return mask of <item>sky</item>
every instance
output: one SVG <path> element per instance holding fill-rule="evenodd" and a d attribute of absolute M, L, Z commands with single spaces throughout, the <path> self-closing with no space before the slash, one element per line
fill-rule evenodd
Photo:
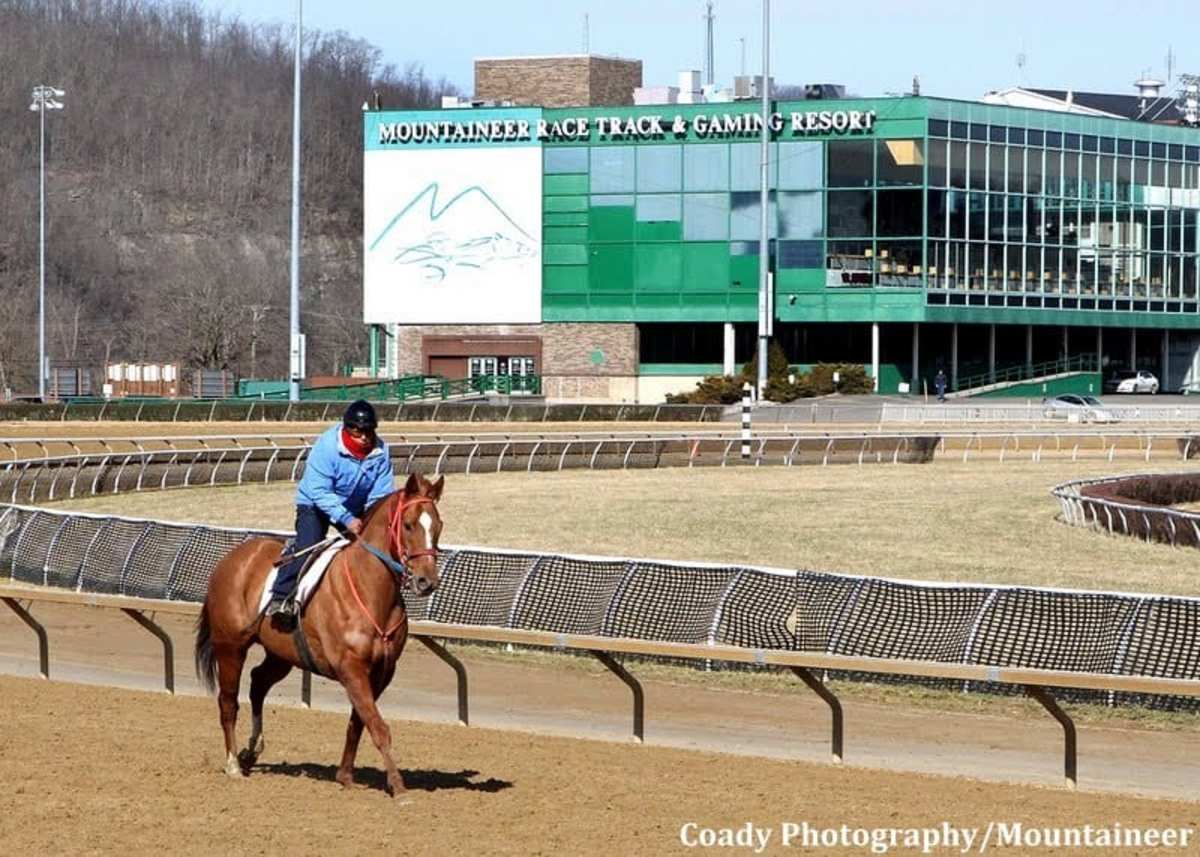
<path fill-rule="evenodd" d="M 1187 38 L 1194 25 L 1193 5 L 1179 0 L 1143 0 L 1137 4 L 1107 0 L 1009 0 L 999 3 L 970 0 L 824 0 L 772 0 L 771 5 L 771 73 L 777 84 L 840 83 L 852 94 L 869 96 L 910 91 L 916 74 L 922 94 L 973 100 L 992 90 L 1016 85 L 1132 94 L 1134 81 L 1147 72 L 1166 80 L 1168 50 L 1175 54 L 1174 73 L 1200 73 L 1200 43 Z M 446 78 L 468 96 L 473 91 L 473 59 L 483 57 L 584 53 L 585 18 L 590 53 L 643 60 L 643 85 L 675 84 L 679 69 L 703 69 L 705 0 L 443 0 L 439 3 L 398 0 L 304 0 L 304 28 L 345 32 L 379 47 L 385 62 L 401 67 L 416 61 L 430 78 Z M 716 81 L 726 86 L 742 70 L 743 46 L 747 73 L 760 71 L 762 32 L 761 0 L 714 0 Z M 297 0 L 199 0 L 205 9 L 249 23 L 293 22 Z"/>

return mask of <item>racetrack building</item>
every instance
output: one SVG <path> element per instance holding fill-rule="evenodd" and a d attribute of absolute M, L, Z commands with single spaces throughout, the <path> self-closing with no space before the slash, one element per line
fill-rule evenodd
<path fill-rule="evenodd" d="M 955 383 L 989 370 L 1049 363 L 1064 357 L 1096 358 L 1107 368 L 1151 369 L 1169 391 L 1200 380 L 1197 219 L 1200 208 L 1200 130 L 1102 115 L 918 97 L 777 102 L 772 105 L 769 216 L 774 335 L 795 365 L 834 361 L 865 364 L 886 393 L 906 382 L 930 381 L 940 366 Z M 386 374 L 537 373 L 549 399 L 655 402 L 709 374 L 731 371 L 753 355 L 757 316 L 760 152 L 758 102 L 572 108 L 502 107 L 365 114 L 365 321 L 386 329 Z"/>

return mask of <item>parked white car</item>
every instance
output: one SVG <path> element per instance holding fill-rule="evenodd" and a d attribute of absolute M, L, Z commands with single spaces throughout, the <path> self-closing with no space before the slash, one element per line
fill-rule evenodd
<path fill-rule="evenodd" d="M 1072 422 L 1112 423 L 1117 421 L 1117 416 L 1099 400 L 1092 396 L 1071 394 L 1064 394 L 1046 398 L 1042 400 L 1043 416 L 1047 419 L 1065 419 Z"/>
<path fill-rule="evenodd" d="M 1126 370 L 1109 379 L 1105 387 L 1112 392 L 1124 394 L 1133 394 L 1142 393 L 1157 394 L 1160 387 L 1157 377 L 1151 372 L 1144 370 Z"/>

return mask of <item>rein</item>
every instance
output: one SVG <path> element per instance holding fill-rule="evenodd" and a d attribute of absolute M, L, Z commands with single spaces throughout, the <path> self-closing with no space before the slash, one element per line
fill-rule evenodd
<path fill-rule="evenodd" d="M 435 503 L 430 497 L 416 496 L 408 500 L 403 494 L 396 504 L 388 525 L 389 547 L 399 555 L 399 563 L 383 551 L 360 538 L 357 543 L 385 565 L 396 577 L 401 589 L 408 588 L 412 579 L 407 564 L 413 558 L 425 556 L 437 557 L 438 553 L 436 549 L 422 549 L 409 552 L 405 546 L 401 530 L 403 525 L 403 515 L 406 508 L 417 505 Z M 363 613 L 371 623 L 379 637 L 388 642 L 394 634 L 406 621 L 407 617 L 402 618 L 386 631 L 381 627 L 363 601 L 356 588 L 350 564 L 345 562 L 343 570 L 353 597 Z"/>

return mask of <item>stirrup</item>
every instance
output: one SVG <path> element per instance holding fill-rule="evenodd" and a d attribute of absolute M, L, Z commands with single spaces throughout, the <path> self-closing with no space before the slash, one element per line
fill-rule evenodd
<path fill-rule="evenodd" d="M 270 616 L 277 616 L 293 620 L 297 617 L 298 611 L 294 599 L 288 598 L 272 597 L 265 611 L 265 615 Z"/>

